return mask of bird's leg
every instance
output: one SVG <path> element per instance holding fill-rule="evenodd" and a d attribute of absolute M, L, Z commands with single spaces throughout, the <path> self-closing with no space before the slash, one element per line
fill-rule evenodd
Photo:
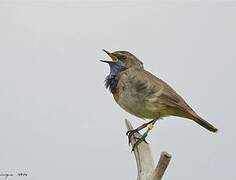
<path fill-rule="evenodd" d="M 127 135 L 129 140 L 129 145 L 131 141 L 130 140 L 132 136 L 135 132 L 138 132 L 151 124 L 154 124 L 152 123 L 156 120 L 152 120 L 148 122 L 143 124 L 137 128 L 133 130 L 128 130 L 126 134 Z"/>
<path fill-rule="evenodd" d="M 157 120 L 156 118 L 155 120 L 151 120 L 153 121 L 147 125 L 147 129 L 141 137 L 141 138 L 138 139 L 133 146 L 132 151 L 134 151 L 135 147 L 139 145 L 137 144 L 140 144 L 142 141 L 146 142 L 145 138 L 146 138 L 149 132 L 153 129 L 154 125 Z"/>

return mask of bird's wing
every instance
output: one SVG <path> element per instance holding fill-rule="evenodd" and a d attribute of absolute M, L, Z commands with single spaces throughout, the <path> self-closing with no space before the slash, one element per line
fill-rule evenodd
<path fill-rule="evenodd" d="M 163 106 L 165 108 L 160 110 L 161 117 L 170 115 L 182 117 L 194 120 L 197 123 L 210 131 L 215 132 L 217 132 L 217 128 L 205 120 L 200 117 L 185 101 L 180 95 L 178 95 L 176 91 L 172 89 L 169 85 L 160 79 L 150 73 L 146 71 L 143 71 L 143 76 L 145 76 L 149 77 L 150 81 L 158 87 L 161 87 L 159 91 L 158 93 L 157 91 L 158 96 L 157 97 L 157 103 L 161 103 Z"/>
<path fill-rule="evenodd" d="M 155 99 L 158 95 L 159 92 L 160 94 L 163 88 L 163 85 L 157 81 L 155 81 L 155 79 L 149 75 L 147 74 L 149 73 L 142 69 L 140 69 L 130 68 L 130 69 L 125 72 L 124 71 L 124 76 L 121 76 L 121 81 L 124 82 L 126 88 L 129 89 L 129 92 L 131 96 L 143 101 L 148 101 L 152 99 L 153 98 Z"/>
<path fill-rule="evenodd" d="M 155 103 L 160 104 L 163 109 L 165 115 L 165 113 L 169 115 L 171 115 L 169 113 L 173 115 L 179 115 L 185 116 L 190 113 L 191 115 L 196 114 L 180 95 L 176 94 L 178 93 L 166 83 L 149 72 L 144 70 L 140 70 L 139 75 L 135 77 L 140 81 L 140 86 L 137 86 L 136 91 L 140 92 L 141 91 L 145 89 L 146 93 L 146 100 Z M 176 112 L 166 112 L 167 111 L 172 111 L 174 110 Z M 146 88 L 143 87 L 147 86 L 146 87 Z"/>

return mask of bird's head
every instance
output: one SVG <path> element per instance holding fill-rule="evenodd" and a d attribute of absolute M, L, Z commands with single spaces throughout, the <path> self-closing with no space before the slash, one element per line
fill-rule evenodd
<path fill-rule="evenodd" d="M 107 52 L 108 51 L 103 50 L 108 53 L 107 54 L 111 57 L 112 61 L 101 60 L 101 62 L 103 62 L 109 64 L 110 68 L 110 72 L 109 76 L 116 76 L 118 73 L 127 69 L 126 65 L 123 63 L 124 62 L 118 59 L 110 53 Z"/>
<path fill-rule="evenodd" d="M 143 68 L 143 64 L 139 59 L 129 52 L 127 51 L 116 51 L 111 53 L 103 49 L 104 52 L 109 55 L 112 60 L 111 62 L 122 62 L 125 66 L 127 68 L 133 67 L 138 68 Z"/>
<path fill-rule="evenodd" d="M 118 58 L 114 55 L 112 54 L 114 53 L 109 53 L 108 51 L 104 50 L 103 51 L 105 52 L 111 57 L 112 61 L 101 60 L 101 62 L 108 63 L 110 67 L 110 74 L 106 77 L 105 82 L 105 87 L 109 89 L 112 93 L 114 93 L 116 92 L 117 80 L 116 78 L 119 73 L 127 69 L 127 68 L 126 64 L 122 60 Z"/>

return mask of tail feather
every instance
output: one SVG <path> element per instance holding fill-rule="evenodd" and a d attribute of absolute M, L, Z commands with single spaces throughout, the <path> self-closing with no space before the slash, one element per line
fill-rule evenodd
<path fill-rule="evenodd" d="M 194 119 L 193 120 L 200 125 L 205 128 L 212 132 L 216 132 L 219 130 L 211 124 L 207 122 L 207 121 L 198 116 L 199 117 L 194 117 Z"/>
<path fill-rule="evenodd" d="M 188 106 L 188 110 L 181 108 L 183 107 L 178 108 L 174 107 L 169 107 L 170 113 L 175 116 L 182 117 L 193 120 L 195 122 L 201 126 L 212 132 L 216 132 L 219 130 L 211 124 L 205 120 L 203 119 Z"/>

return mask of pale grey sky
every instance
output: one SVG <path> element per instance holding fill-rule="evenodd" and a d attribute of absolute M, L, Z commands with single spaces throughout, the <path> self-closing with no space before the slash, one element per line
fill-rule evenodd
<path fill-rule="evenodd" d="M 213 124 L 219 129 L 219 133 L 215 134 L 210 133 L 196 124 L 179 118 L 171 117 L 158 122 L 148 139 L 151 145 L 155 159 L 159 158 L 161 151 L 167 151 L 172 154 L 173 158 L 165 176 L 166 180 L 180 179 L 185 180 L 211 179 L 218 180 L 226 179 L 231 180 L 236 180 L 235 168 L 236 156 L 235 108 L 236 90 L 235 77 L 236 59 L 236 1 L 147 1 L 121 0 L 107 1 L 103 0 L 89 1 L 70 0 L 66 1 L 49 0 L 27 1 L 0 0 L 0 145 L 0 173 L 12 173 L 21 172 L 28 173 L 28 177 L 9 177 L 9 179 L 52 180 L 77 180 L 81 179 L 88 180 L 98 179 L 103 180 L 132 180 L 136 178 L 136 170 L 134 158 L 130 151 L 127 141 L 124 119 L 129 118 L 136 127 L 144 122 L 123 111 L 114 101 L 111 95 L 104 87 L 104 79 L 109 71 L 108 66 L 99 62 L 99 59 L 109 58 L 101 51 L 102 47 L 110 51 L 121 50 L 128 50 L 133 53 L 143 61 L 146 68 L 167 82 L 181 94 L 192 107 L 203 117 Z"/>

